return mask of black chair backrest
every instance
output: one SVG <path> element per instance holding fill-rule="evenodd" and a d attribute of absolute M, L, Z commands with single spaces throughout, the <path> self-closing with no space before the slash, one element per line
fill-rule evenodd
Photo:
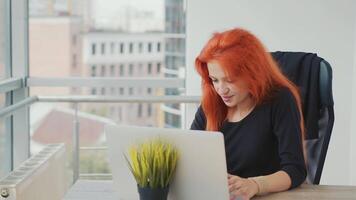
<path fill-rule="evenodd" d="M 334 105 L 332 91 L 332 69 L 329 63 L 315 54 L 296 52 L 273 52 L 272 55 L 279 65 L 286 76 L 298 86 L 301 92 L 301 97 L 303 102 L 303 113 L 310 113 L 310 109 L 316 109 L 312 106 L 304 105 L 308 103 L 308 97 L 311 87 L 300 80 L 306 80 L 304 76 L 308 76 L 309 83 L 314 81 L 316 90 L 316 98 L 318 98 L 316 111 L 317 117 L 314 123 L 316 129 L 312 129 L 314 124 L 306 124 L 306 128 L 307 136 L 304 142 L 306 152 L 307 172 L 308 170 L 307 182 L 313 184 L 319 184 L 326 156 L 334 123 L 334 111 L 333 107 Z M 317 65 L 312 65 L 311 59 L 304 63 L 303 61 L 307 56 L 313 56 L 314 58 L 318 58 Z M 311 71 L 310 67 L 321 68 L 316 70 L 317 73 L 307 73 Z M 295 62 L 292 70 L 289 61 Z M 298 72 L 300 74 L 293 73 L 293 70 Z M 298 62 L 297 63 L 295 57 L 297 57 Z M 301 70 L 300 68 L 305 68 Z"/>

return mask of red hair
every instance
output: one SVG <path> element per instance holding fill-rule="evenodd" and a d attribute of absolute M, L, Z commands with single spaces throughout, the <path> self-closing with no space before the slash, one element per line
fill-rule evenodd
<path fill-rule="evenodd" d="M 281 72 L 277 64 L 272 57 L 266 50 L 262 44 L 254 35 L 247 31 L 239 28 L 235 28 L 221 33 L 215 33 L 205 46 L 195 61 L 195 68 L 202 78 L 202 107 L 207 120 L 206 130 L 217 131 L 221 126 L 227 115 L 227 107 L 216 92 L 208 73 L 207 63 L 213 61 L 217 61 L 231 80 L 243 80 L 247 83 L 249 92 L 254 102 L 258 105 L 268 100 L 275 89 L 284 87 L 290 90 L 296 101 L 301 120 L 300 125 L 303 138 L 304 136 L 304 124 L 302 112 L 301 101 L 297 87 L 285 76 Z M 238 84 L 239 81 L 234 82 Z"/>

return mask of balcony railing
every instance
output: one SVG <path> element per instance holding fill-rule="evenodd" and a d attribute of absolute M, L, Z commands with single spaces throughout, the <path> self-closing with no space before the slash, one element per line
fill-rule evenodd
<path fill-rule="evenodd" d="M 73 151 L 73 179 L 74 183 L 79 177 L 98 177 L 107 178 L 111 177 L 111 174 L 105 173 L 79 173 L 79 151 L 97 151 L 106 150 L 106 147 L 80 147 L 79 142 L 80 138 L 79 135 L 78 104 L 85 103 L 199 103 L 201 97 L 197 96 L 115 96 L 74 96 L 66 95 L 64 96 L 32 96 L 14 104 L 1 109 L 0 110 L 0 118 L 11 115 L 14 112 L 24 107 L 29 106 L 37 102 L 57 103 L 62 102 L 72 103 L 74 108 L 73 132 L 72 130 L 73 140 L 72 145 Z M 128 78 L 124 79 L 112 78 L 30 78 L 28 79 L 12 79 L 12 80 L 0 83 L 0 91 L 7 92 L 21 88 L 25 85 L 27 87 L 72 87 L 76 86 L 83 87 L 99 87 L 110 86 L 114 85 L 118 87 L 127 87 L 142 86 L 156 88 L 184 88 L 184 80 L 177 78 Z"/>

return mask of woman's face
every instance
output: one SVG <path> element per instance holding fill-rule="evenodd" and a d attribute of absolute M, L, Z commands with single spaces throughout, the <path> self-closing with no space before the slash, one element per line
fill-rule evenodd
<path fill-rule="evenodd" d="M 215 61 L 211 62 L 207 63 L 208 70 L 210 78 L 216 91 L 221 98 L 228 107 L 233 107 L 237 106 L 245 101 L 250 99 L 251 98 L 249 93 L 246 88 L 248 88 L 247 87 L 246 83 L 241 80 L 238 84 L 240 86 L 236 86 L 236 83 L 235 83 L 228 79 L 219 63 Z"/>

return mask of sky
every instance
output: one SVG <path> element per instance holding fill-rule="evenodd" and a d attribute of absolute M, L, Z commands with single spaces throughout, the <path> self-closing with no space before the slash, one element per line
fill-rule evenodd
<path fill-rule="evenodd" d="M 164 0 L 93 0 L 93 7 L 95 22 L 98 26 L 117 28 L 120 27 L 125 28 L 129 28 L 133 31 L 143 31 L 147 29 L 163 29 L 164 25 Z M 131 23 L 128 23 L 128 19 L 130 19 Z"/>

